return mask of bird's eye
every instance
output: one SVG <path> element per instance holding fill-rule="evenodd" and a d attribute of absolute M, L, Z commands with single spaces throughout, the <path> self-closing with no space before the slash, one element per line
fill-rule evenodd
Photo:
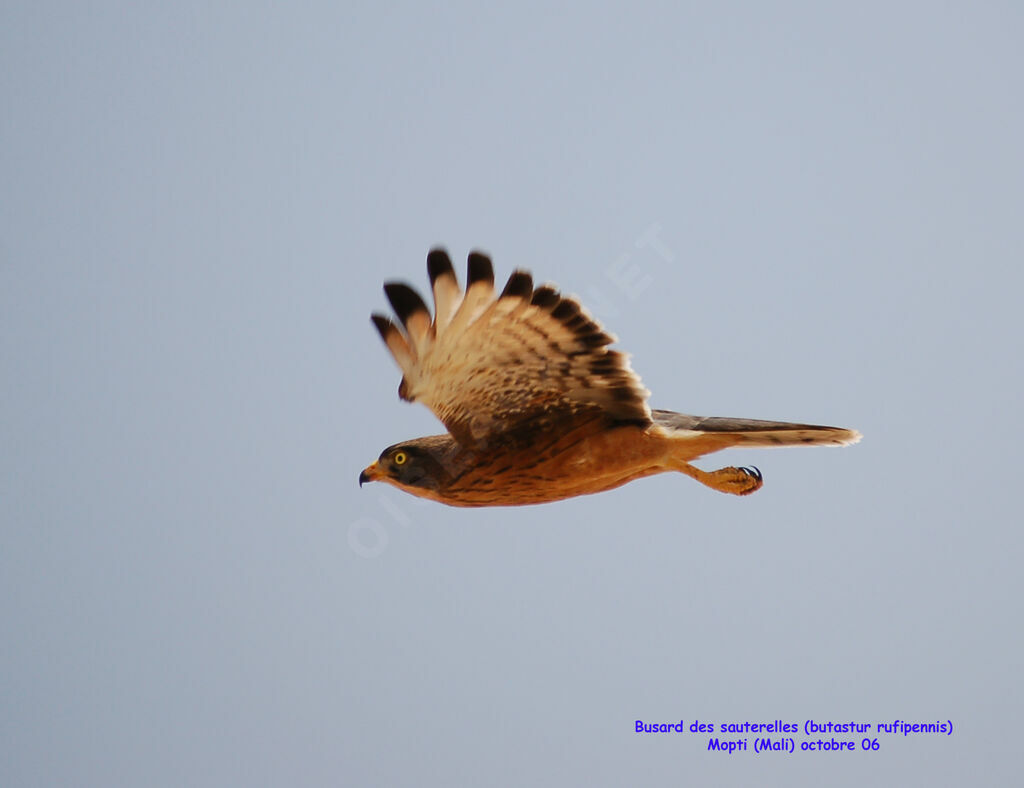
<path fill-rule="evenodd" d="M 394 455 L 393 460 L 396 465 L 403 465 L 407 461 L 408 457 L 405 452 L 399 451 Z"/>

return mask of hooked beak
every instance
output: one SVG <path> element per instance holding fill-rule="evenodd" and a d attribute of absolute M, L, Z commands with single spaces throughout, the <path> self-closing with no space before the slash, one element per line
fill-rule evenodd
<path fill-rule="evenodd" d="M 376 461 L 360 473 L 359 478 L 359 483 L 360 487 L 366 482 L 377 480 L 381 475 Z"/>

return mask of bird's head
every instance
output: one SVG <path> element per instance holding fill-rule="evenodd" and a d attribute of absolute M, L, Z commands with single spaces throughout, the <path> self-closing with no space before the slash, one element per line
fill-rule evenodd
<path fill-rule="evenodd" d="M 377 460 L 359 474 L 359 485 L 372 481 L 382 481 L 416 495 L 434 498 L 437 493 L 450 479 L 451 475 L 443 462 L 446 454 L 439 446 L 432 445 L 433 438 L 424 438 L 390 446 L 382 452 Z"/>

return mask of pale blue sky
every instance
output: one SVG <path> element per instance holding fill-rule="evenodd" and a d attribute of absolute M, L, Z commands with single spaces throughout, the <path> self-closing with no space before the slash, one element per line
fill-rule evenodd
<path fill-rule="evenodd" d="M 1024 14 L 1017 3 L 895 3 L 520 4 L 499 10 L 473 4 L 6 3 L 0 16 L 0 626 L 0 783 L 6 785 L 723 785 L 1006 784 L 1016 772 L 1022 582 L 1017 413 L 1022 388 L 1021 263 L 1024 258 Z M 749 499 L 719 495 L 680 475 L 653 477 L 601 496 L 524 509 L 453 510 L 355 479 L 385 445 L 440 430 L 429 411 L 397 400 L 398 373 L 367 318 L 385 307 L 381 281 L 398 277 L 426 289 L 425 253 L 444 243 L 461 266 L 470 247 L 490 251 L 500 280 L 518 266 L 581 296 L 629 351 L 657 406 L 693 413 L 829 423 L 861 429 L 865 441 L 849 450 L 731 451 L 702 464 L 758 464 L 767 483 Z M 701 735 L 637 736 L 634 721 L 954 720 L 954 736 L 885 737 L 876 753 L 713 754 Z"/>

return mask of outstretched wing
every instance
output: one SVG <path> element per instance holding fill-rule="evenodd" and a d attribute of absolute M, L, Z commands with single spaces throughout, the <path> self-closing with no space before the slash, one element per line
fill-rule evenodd
<path fill-rule="evenodd" d="M 472 445 L 528 425 L 557 431 L 560 418 L 591 411 L 614 420 L 649 422 L 652 414 L 646 402 L 649 393 L 629 365 L 626 355 L 607 348 L 615 340 L 576 300 L 562 296 L 551 286 L 534 287 L 529 272 L 515 270 L 501 294 L 496 297 L 491 259 L 476 251 L 469 255 L 466 291 L 460 289 L 450 258 L 443 249 L 433 249 L 427 259 L 435 306 L 433 318 L 421 297 L 405 283 L 386 283 L 384 288 L 402 327 L 378 313 L 371 317 L 404 375 L 398 392 L 403 399 L 427 405 L 461 444 Z M 563 424 L 577 421 L 566 417 Z"/>

